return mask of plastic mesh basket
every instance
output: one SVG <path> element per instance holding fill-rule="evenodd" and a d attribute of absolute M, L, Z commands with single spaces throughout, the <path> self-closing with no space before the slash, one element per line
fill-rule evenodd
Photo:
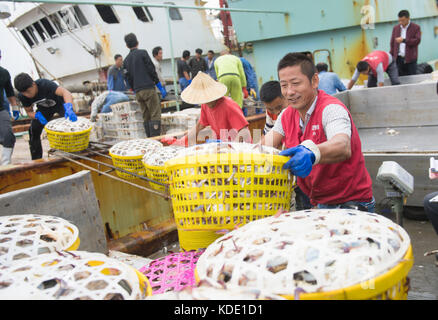
<path fill-rule="evenodd" d="M 120 168 L 133 173 L 141 176 L 145 176 L 145 169 L 142 160 L 143 156 L 123 157 L 115 155 L 110 153 L 111 158 L 112 156 L 113 165 L 118 168 Z M 116 171 L 117 175 L 122 178 L 127 179 L 134 179 L 138 178 L 126 172 Z"/>
<path fill-rule="evenodd" d="M 87 129 L 79 132 L 71 132 L 67 133 L 54 131 L 44 128 L 47 133 L 47 137 L 49 141 L 49 144 L 51 148 L 60 150 L 68 152 L 78 152 L 84 150 L 88 147 L 89 143 L 90 134 L 92 127 Z"/>
<path fill-rule="evenodd" d="M 79 231 L 77 227 L 64 219 L 54 216 L 31 214 L 24 214 L 22 215 L 15 215 L 0 217 L 0 265 L 8 265 L 23 259 L 52 252 L 58 250 L 66 250 L 68 251 L 77 250 L 80 244 Z"/>
<path fill-rule="evenodd" d="M 169 185 L 175 219 L 179 236 L 180 246 L 185 250 L 205 248 L 221 235 L 216 232 L 223 229 L 229 230 L 246 223 L 273 215 L 280 209 L 289 210 L 293 183 L 289 171 L 282 168 L 289 159 L 288 157 L 266 154 L 236 153 L 218 154 L 191 155 L 170 160 L 165 164 L 169 175 Z"/>
<path fill-rule="evenodd" d="M 66 252 L 61 250 L 52 253 L 21 260 L 13 265 L 3 268 L 0 277 L 0 299 L 25 299 L 74 300 L 140 300 L 152 293 L 148 279 L 142 274 L 133 268 L 115 259 L 109 258 L 104 254 L 81 251 Z"/>
<path fill-rule="evenodd" d="M 155 166 L 149 165 L 143 161 L 145 173 L 145 176 L 155 181 L 156 181 L 168 184 L 168 175 L 166 170 L 165 167 L 161 166 Z M 151 181 L 150 185 L 153 189 L 164 192 L 166 189 L 166 187 L 152 182 Z"/>
<path fill-rule="evenodd" d="M 407 276 L 413 264 L 412 248 L 409 236 L 405 230 L 387 218 L 376 214 L 354 210 L 338 209 L 328 210 L 318 209 L 286 213 L 277 217 L 272 217 L 250 223 L 223 236 L 208 247 L 197 263 L 195 274 L 198 280 L 210 280 L 218 283 L 225 282 L 228 287 L 237 287 L 254 288 L 280 295 L 288 299 L 406 299 L 409 287 Z"/>
<path fill-rule="evenodd" d="M 109 150 L 109 154 L 112 158 L 113 164 L 116 167 L 141 176 L 145 176 L 146 174 L 144 165 L 142 160 L 145 154 L 152 152 L 157 149 L 162 147 L 161 143 L 155 140 L 143 139 L 138 139 L 136 140 L 132 140 L 121 142 L 115 145 Z M 136 144 L 139 149 L 132 154 L 131 155 L 127 149 L 126 155 L 118 153 L 116 149 L 124 146 L 128 148 L 135 147 Z M 136 177 L 128 173 L 117 171 L 117 175 L 122 178 L 127 179 L 136 179 Z"/>
<path fill-rule="evenodd" d="M 165 257 L 160 258 L 153 261 L 148 265 L 141 268 L 139 271 L 147 277 L 152 287 L 152 294 L 159 294 L 171 291 L 180 291 L 187 287 L 190 287 L 196 284 L 194 273 L 196 263 L 203 251 L 202 249 L 198 251 L 192 251 L 176 253 L 173 253 Z"/>

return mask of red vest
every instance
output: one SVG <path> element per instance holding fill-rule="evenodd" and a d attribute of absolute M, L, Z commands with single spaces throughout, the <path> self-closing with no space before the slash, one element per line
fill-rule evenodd
<path fill-rule="evenodd" d="M 379 64 L 383 62 L 383 70 L 386 71 L 389 65 L 389 58 L 388 54 L 384 51 L 373 51 L 363 58 L 362 61 L 367 61 L 370 66 L 373 73 L 373 75 L 377 77 L 377 73 L 376 70 Z"/>
<path fill-rule="evenodd" d="M 327 141 L 322 124 L 322 116 L 324 108 L 331 104 L 341 105 L 348 113 L 351 121 L 351 158 L 342 162 L 331 164 L 320 164 L 314 165 L 310 175 L 305 178 L 297 178 L 298 185 L 305 194 L 308 195 L 313 205 L 320 204 L 341 204 L 350 201 L 369 202 L 372 198 L 372 181 L 366 168 L 364 158 L 361 149 L 361 143 L 358 132 L 354 124 L 348 109 L 338 99 L 327 94 L 323 91 L 319 89 L 317 102 L 314 110 L 305 129 L 304 133 L 302 133 L 299 125 L 300 121 L 299 111 L 289 106 L 284 112 L 281 119 L 285 135 L 284 142 L 287 148 L 291 148 L 296 146 L 305 140 L 311 140 L 317 145 Z"/>

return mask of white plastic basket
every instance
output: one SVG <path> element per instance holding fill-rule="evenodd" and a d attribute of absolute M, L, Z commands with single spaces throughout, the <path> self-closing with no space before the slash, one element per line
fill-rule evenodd
<path fill-rule="evenodd" d="M 143 121 L 143 117 L 141 112 L 137 111 L 127 111 L 129 112 L 114 113 L 114 116 L 113 121 L 116 122 L 126 122 Z"/>
<path fill-rule="evenodd" d="M 132 122 L 117 122 L 113 123 L 115 129 L 120 130 L 118 129 L 135 130 L 144 130 L 144 123 L 141 121 L 136 121 Z"/>
<path fill-rule="evenodd" d="M 129 102 L 124 102 L 115 104 L 111 106 L 112 111 L 115 113 L 124 113 L 132 111 L 140 111 L 141 109 L 139 104 L 135 101 L 127 101 Z"/>
<path fill-rule="evenodd" d="M 138 139 L 142 139 L 147 138 L 144 128 L 142 128 L 137 130 L 125 129 L 107 130 L 105 133 L 107 137 L 112 138 L 116 138 L 122 140 Z"/>

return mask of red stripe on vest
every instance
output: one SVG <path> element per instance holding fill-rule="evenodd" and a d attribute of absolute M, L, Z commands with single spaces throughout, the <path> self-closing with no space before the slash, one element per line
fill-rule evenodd
<path fill-rule="evenodd" d="M 367 61 L 370 66 L 374 76 L 377 76 L 377 72 L 376 70 L 379 64 L 383 62 L 383 70 L 386 71 L 389 65 L 389 58 L 388 54 L 384 51 L 373 51 L 363 58 L 362 61 Z"/>
<path fill-rule="evenodd" d="M 284 142 L 287 148 L 291 148 L 296 146 L 305 140 L 311 140 L 317 145 L 327 141 L 322 122 L 322 116 L 324 108 L 331 104 L 341 105 L 348 113 L 351 121 L 351 155 L 350 159 L 338 163 L 330 164 L 320 164 L 314 165 L 309 177 L 297 179 L 298 185 L 301 189 L 310 199 L 313 205 L 320 204 L 341 204 L 350 201 L 355 201 L 366 202 L 371 201 L 372 195 L 372 181 L 366 168 L 364 158 L 361 149 L 361 143 L 358 132 L 347 108 L 338 99 L 327 94 L 323 91 L 319 90 L 317 102 L 314 110 L 305 129 L 304 133 L 302 133 L 299 125 L 300 117 L 298 111 L 292 107 L 288 107 L 284 112 L 281 119 L 285 135 Z"/>

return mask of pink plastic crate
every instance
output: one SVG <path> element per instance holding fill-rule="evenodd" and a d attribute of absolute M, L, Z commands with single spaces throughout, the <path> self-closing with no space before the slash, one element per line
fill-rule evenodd
<path fill-rule="evenodd" d="M 194 274 L 196 263 L 201 255 L 204 251 L 204 249 L 196 251 L 190 251 L 171 254 L 153 261 L 148 265 L 143 267 L 138 270 L 147 277 L 151 285 L 153 294 L 158 294 L 170 291 L 180 291 L 187 287 L 196 285 Z"/>

